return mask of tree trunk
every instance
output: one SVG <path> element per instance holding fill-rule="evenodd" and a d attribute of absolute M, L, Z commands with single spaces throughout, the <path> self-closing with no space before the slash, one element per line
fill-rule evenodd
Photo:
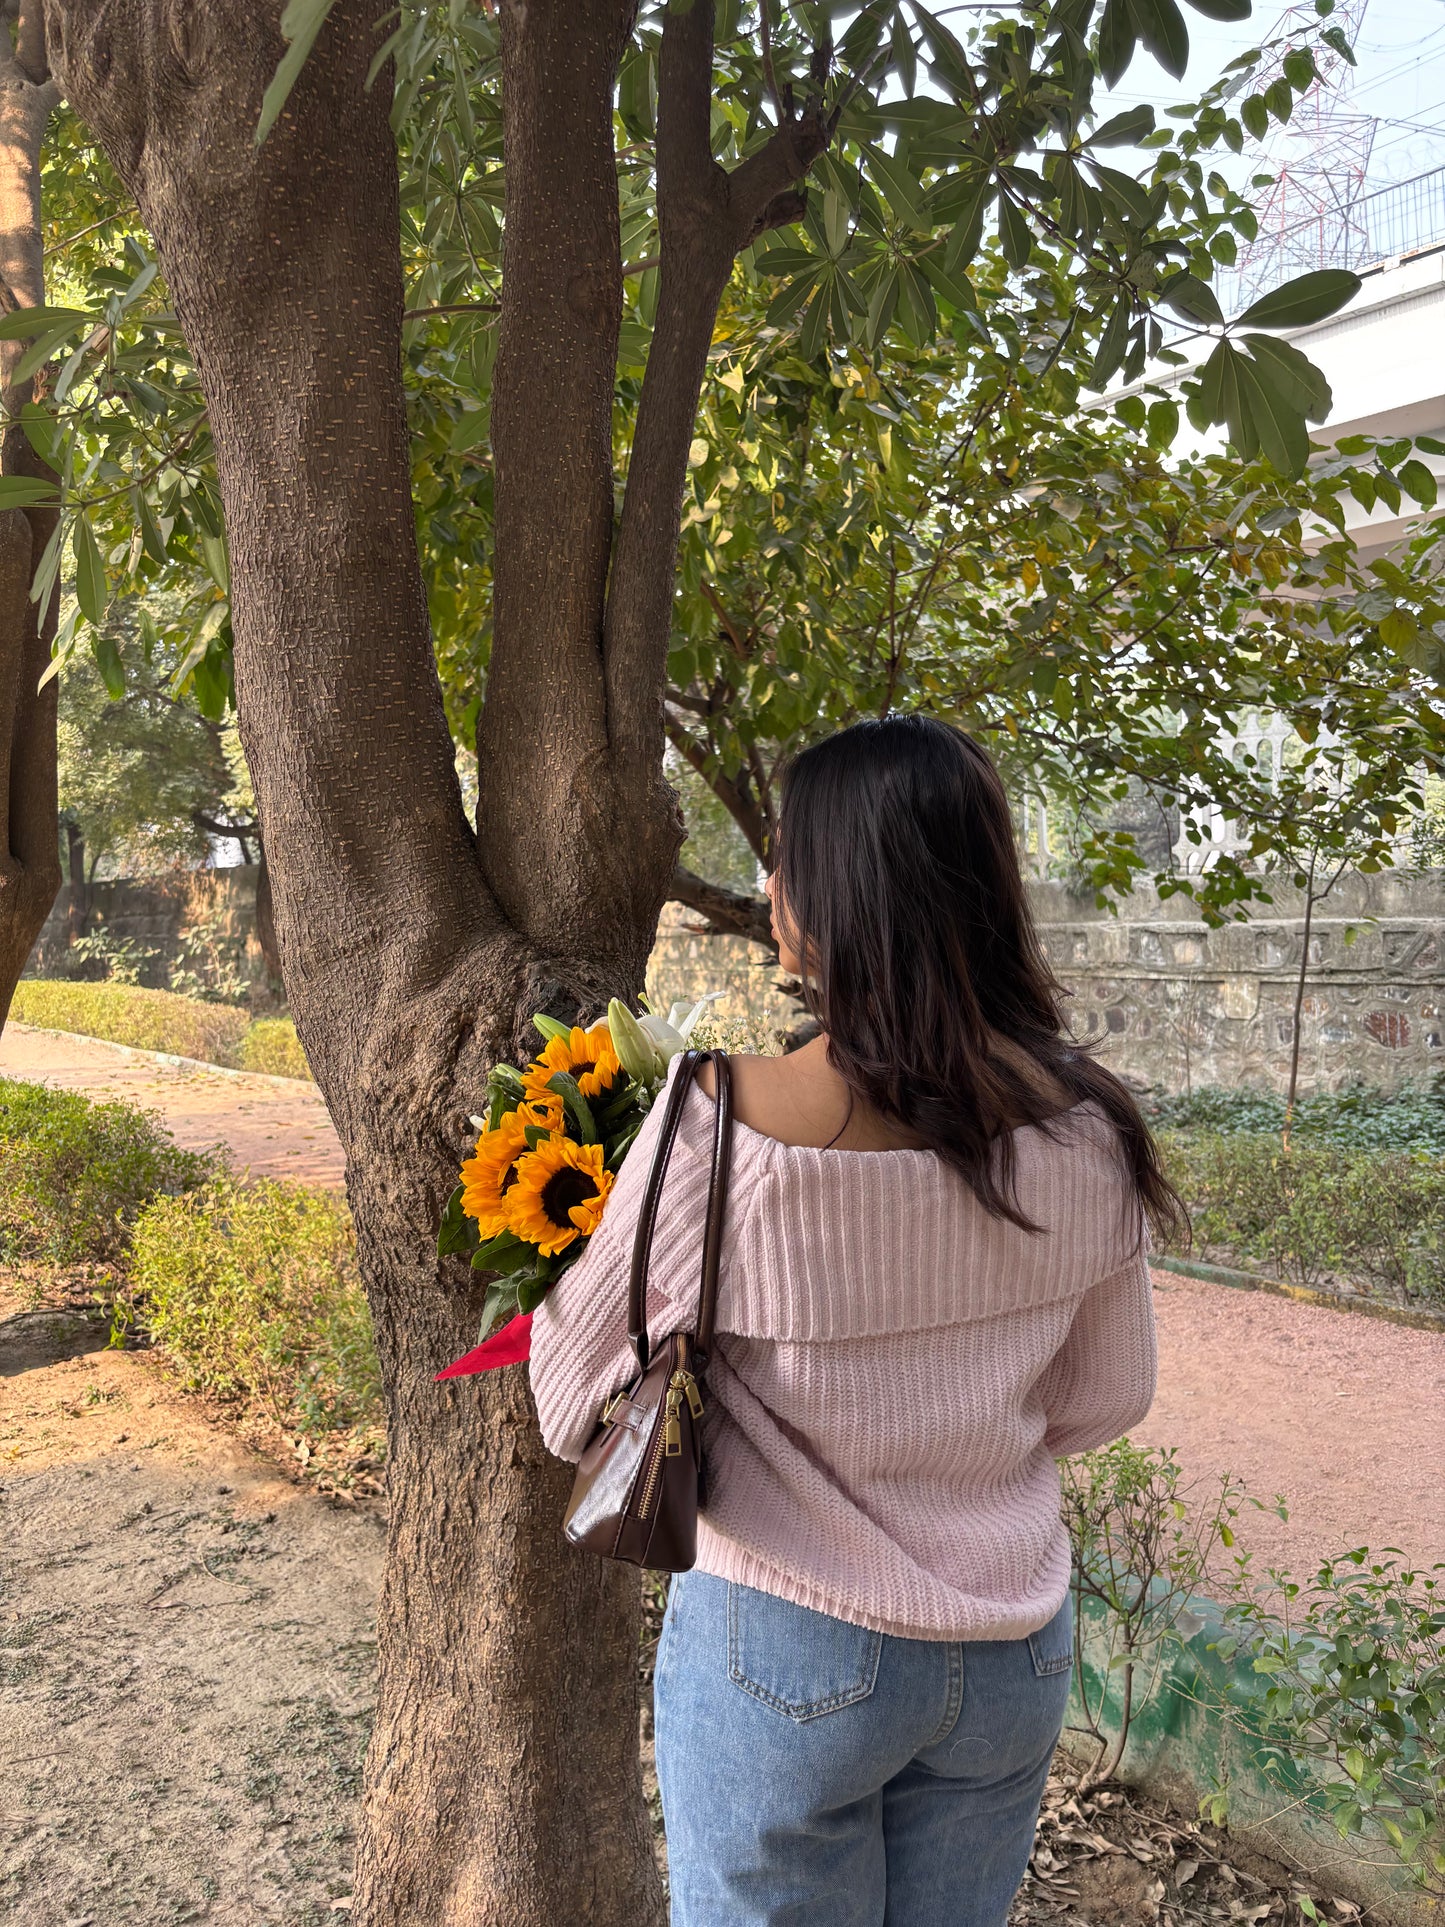
<path fill-rule="evenodd" d="M 33 573 L 57 522 L 55 507 L 0 510 L 0 1026 L 5 1021 L 15 985 L 60 888 L 56 759 L 56 682 L 38 687 L 49 663 L 55 624 L 56 596 L 41 610 L 29 599 Z M 44 34 L 37 4 L 22 7 L 13 49 L 6 23 L 0 43 L 0 307 L 5 313 L 45 303 L 40 208 L 40 148 L 46 124 L 59 95 L 47 74 Z M 12 370 L 29 343 L 0 341 L 0 406 L 7 421 L 0 439 L 0 474 L 52 479 L 14 418 L 32 395 L 32 382 L 15 383 Z"/>
<path fill-rule="evenodd" d="M 258 870 L 256 887 L 255 920 L 256 935 L 268 977 L 276 984 L 284 986 L 279 946 L 276 931 L 274 903 L 269 862 L 265 839 L 257 834 Z"/>
<path fill-rule="evenodd" d="M 826 139 L 806 110 L 728 176 L 708 153 L 711 0 L 666 15 L 658 167 L 663 282 L 617 557 L 612 559 L 611 413 L 621 295 L 612 94 L 635 0 L 509 0 L 500 7 L 507 190 L 502 319 L 494 387 L 494 640 L 480 729 L 478 834 L 465 823 L 430 645 L 409 497 L 409 454 L 401 378 L 397 162 L 388 122 L 388 69 L 368 91 L 364 76 L 385 29 L 371 0 L 337 0 L 267 142 L 253 146 L 261 97 L 281 58 L 280 0 L 245 9 L 223 0 L 46 0 L 56 64 L 148 222 L 208 399 L 230 544 L 238 715 L 267 845 L 285 986 L 303 1045 L 340 1135 L 389 1412 L 391 1518 L 379 1633 L 379 1700 L 367 1767 L 353 1919 L 364 1927 L 638 1927 L 662 1912 L 637 1756 L 636 1575 L 568 1549 L 557 1527 L 571 1473 L 544 1454 L 521 1371 L 435 1386 L 432 1373 L 474 1341 L 483 1290 L 475 1273 L 434 1256 L 435 1228 L 490 1061 L 537 1048 L 529 1013 L 590 1014 L 640 987 L 681 828 L 661 775 L 663 682 L 688 434 L 730 251 L 798 206 L 786 187 Z"/>
<path fill-rule="evenodd" d="M 521 1370 L 438 1387 L 432 1373 L 476 1340 L 482 1286 L 462 1264 L 435 1260 L 434 1233 L 490 1059 L 538 1044 L 525 1022 L 534 1007 L 592 1011 L 639 986 L 673 851 L 616 900 L 571 864 L 570 834 L 622 843 L 621 792 L 595 764 L 599 723 L 568 758 L 589 695 L 576 594 L 531 675 L 549 689 L 547 764 L 556 813 L 513 813 L 489 867 L 517 879 L 514 929 L 489 890 L 461 804 L 429 639 L 409 498 L 409 452 L 401 386 L 397 179 L 386 76 L 365 90 L 379 14 L 369 0 L 342 0 L 330 17 L 277 126 L 259 151 L 251 142 L 262 94 L 280 59 L 279 3 L 244 9 L 216 0 L 175 12 L 159 0 L 51 5 L 52 46 L 78 106 L 138 198 L 208 395 L 230 543 L 238 714 L 266 837 L 281 963 L 299 1033 L 348 1155 L 348 1187 L 388 1400 L 390 1525 L 379 1633 L 379 1701 L 368 1759 L 353 1919 L 367 1927 L 649 1923 L 662 1912 L 637 1748 L 637 1575 L 571 1550 L 558 1530 L 570 1473 L 544 1454 Z M 531 505 L 566 553 L 572 512 L 562 495 Z M 539 903 L 553 890 L 568 901 L 551 948 Z M 616 5 L 609 50 L 595 34 L 589 58 L 616 61 L 624 33 Z M 516 766 L 509 780 L 536 800 L 544 793 Z M 561 856 L 569 876 L 550 887 L 544 863 Z"/>

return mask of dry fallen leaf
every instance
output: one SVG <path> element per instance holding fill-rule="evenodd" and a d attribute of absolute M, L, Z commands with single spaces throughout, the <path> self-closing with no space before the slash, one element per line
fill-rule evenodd
<path fill-rule="evenodd" d="M 1176 1862 L 1173 1869 L 1173 1876 L 1176 1889 L 1181 1889 L 1198 1871 L 1200 1863 L 1196 1858 L 1184 1858 Z"/>

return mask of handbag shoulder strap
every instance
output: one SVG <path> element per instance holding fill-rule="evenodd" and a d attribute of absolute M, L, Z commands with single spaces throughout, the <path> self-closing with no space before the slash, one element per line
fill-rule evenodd
<path fill-rule="evenodd" d="M 646 1320 L 646 1282 L 663 1183 L 690 1086 L 704 1060 L 713 1063 L 716 1091 L 712 1160 L 705 1224 L 701 1287 L 695 1345 L 703 1365 L 710 1347 L 716 1303 L 732 1129 L 732 1091 L 730 1062 L 722 1051 L 688 1051 L 682 1054 L 669 1094 L 642 1201 L 634 1243 L 629 1283 L 628 1336 L 642 1370 L 647 1368 L 650 1352 Z"/>

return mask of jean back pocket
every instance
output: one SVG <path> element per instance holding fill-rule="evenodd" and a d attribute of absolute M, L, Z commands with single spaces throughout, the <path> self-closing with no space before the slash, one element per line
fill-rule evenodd
<path fill-rule="evenodd" d="M 1026 1636 L 1034 1671 L 1040 1677 L 1067 1671 L 1073 1662 L 1073 1597 L 1067 1593 L 1063 1603 L 1048 1624 Z"/>
<path fill-rule="evenodd" d="M 728 1590 L 728 1668 L 730 1681 L 760 1702 L 796 1721 L 809 1720 L 866 1699 L 875 1689 L 884 1635 L 733 1581 Z"/>

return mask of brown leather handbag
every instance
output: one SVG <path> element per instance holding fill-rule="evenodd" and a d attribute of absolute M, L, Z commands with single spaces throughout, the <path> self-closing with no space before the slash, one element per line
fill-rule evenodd
<path fill-rule="evenodd" d="M 668 1572 L 687 1571 L 695 1562 L 697 1514 L 707 1497 L 699 1423 L 703 1407 L 702 1389 L 712 1340 L 732 1132 L 732 1091 L 729 1059 L 723 1051 L 684 1052 L 670 1090 L 642 1203 L 633 1252 L 629 1287 L 628 1334 L 638 1361 L 638 1375 L 606 1401 L 597 1429 L 579 1463 L 563 1529 L 569 1540 L 602 1556 Z M 646 1279 L 663 1182 L 689 1088 L 703 1061 L 714 1065 L 716 1099 L 711 1168 L 704 1233 L 700 1296 L 695 1329 L 673 1331 L 650 1356 L 646 1316 Z"/>

